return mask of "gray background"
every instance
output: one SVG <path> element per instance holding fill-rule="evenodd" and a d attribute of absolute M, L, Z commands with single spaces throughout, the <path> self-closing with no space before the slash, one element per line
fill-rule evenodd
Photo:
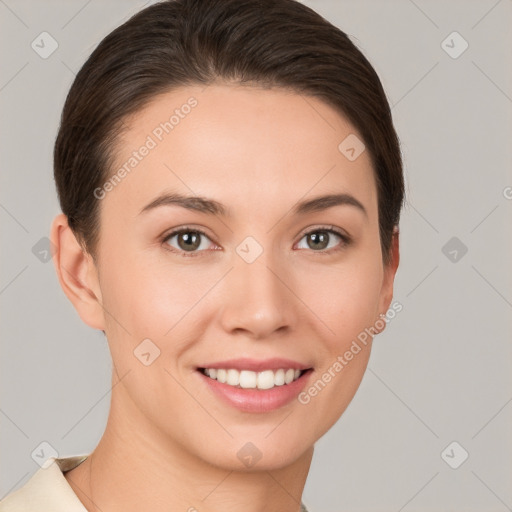
<path fill-rule="evenodd" d="M 512 314 L 512 199 L 511 150 L 512 115 L 511 38 L 512 0 L 402 0 L 388 1 L 310 0 L 305 2 L 349 34 L 375 67 L 388 94 L 405 161 L 408 201 L 401 225 L 401 265 L 396 279 L 395 298 L 404 308 L 375 341 L 368 369 L 356 396 L 337 424 L 318 443 L 303 499 L 313 512 L 346 511 L 512 511 Z M 84 325 L 59 287 L 52 262 L 41 257 L 41 239 L 49 235 L 50 222 L 59 211 L 52 175 L 52 149 L 64 98 L 78 69 L 101 38 L 149 1 L 56 1 L 0 0 L 1 75 L 0 80 L 1 179 L 0 218 L 2 239 L 0 259 L 1 355 L 1 441 L 0 498 L 22 486 L 39 467 L 30 455 L 45 440 L 63 456 L 91 452 L 99 440 L 106 424 L 110 395 L 110 357 L 104 336 Z M 45 60 L 30 45 L 44 31 L 48 31 L 60 46 Z M 456 30 L 470 46 L 457 59 L 449 55 L 462 49 L 463 40 L 446 37 Z M 449 466 L 459 464 L 464 449 L 470 456 L 456 470 Z"/>

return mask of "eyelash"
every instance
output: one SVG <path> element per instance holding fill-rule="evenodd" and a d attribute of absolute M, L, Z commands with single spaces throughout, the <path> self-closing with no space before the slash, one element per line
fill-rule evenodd
<path fill-rule="evenodd" d="M 302 234 L 299 240 L 310 234 L 320 232 L 325 232 L 335 234 L 341 238 L 342 242 L 339 246 L 327 250 L 317 251 L 311 251 L 313 252 L 322 255 L 330 254 L 342 250 L 352 242 L 351 238 L 347 235 L 331 226 L 327 227 L 317 227 Z M 166 244 L 172 237 L 180 234 L 189 232 L 198 233 L 209 239 L 211 238 L 202 230 L 198 228 L 186 226 L 173 231 L 163 236 L 162 241 L 161 239 L 162 244 Z M 178 253 L 184 257 L 198 257 L 202 251 L 191 252 L 181 251 L 169 246 L 168 250 L 174 253 Z"/>

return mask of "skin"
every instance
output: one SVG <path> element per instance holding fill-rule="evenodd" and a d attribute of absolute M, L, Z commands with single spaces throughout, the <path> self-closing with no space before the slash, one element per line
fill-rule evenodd
<path fill-rule="evenodd" d="M 357 132 L 349 122 L 321 100 L 280 89 L 269 89 L 220 83 L 205 87 L 180 88 L 156 97 L 144 109 L 126 120 L 128 127 L 116 149 L 116 165 L 121 166 L 156 127 L 193 95 L 199 103 L 101 202 L 100 237 L 96 262 L 79 246 L 62 213 L 53 220 L 50 238 L 57 248 L 54 261 L 61 286 L 86 325 L 105 331 L 113 361 L 111 408 L 104 436 L 88 459 L 64 476 L 88 511 L 138 511 L 150 504 L 153 511 L 199 511 L 298 512 L 316 441 L 340 418 L 358 389 L 370 356 L 371 341 L 306 405 L 296 400 L 274 411 L 254 414 L 238 410 L 216 399 L 194 368 L 202 363 L 240 357 L 264 358 L 286 357 L 314 367 L 308 383 L 314 383 L 390 305 L 399 258 L 398 233 L 394 235 L 389 265 L 383 265 L 378 226 L 377 191 L 370 156 L 367 151 L 351 162 L 337 149 L 342 139 Z M 224 218 L 170 204 L 139 215 L 140 210 L 165 190 L 208 197 L 223 203 L 232 215 Z M 333 193 L 347 193 L 359 200 L 367 212 L 346 204 L 300 215 L 290 213 L 297 201 Z M 195 257 L 187 256 L 177 236 L 165 243 L 161 236 L 186 225 L 206 231 Z M 348 245 L 331 233 L 327 249 L 317 248 L 303 233 L 333 226 L 353 238 Z M 160 356 L 148 367 L 132 354 L 136 347 L 147 337 L 160 349 Z M 264 252 L 252 263 L 247 263 L 235 250 L 248 235 L 257 240 Z M 249 441 L 263 454 L 253 467 L 244 467 L 236 453 Z"/>

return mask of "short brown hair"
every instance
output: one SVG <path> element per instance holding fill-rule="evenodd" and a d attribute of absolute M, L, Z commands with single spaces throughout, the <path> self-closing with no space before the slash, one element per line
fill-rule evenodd
<path fill-rule="evenodd" d="M 157 95 L 181 86 L 213 83 L 219 80 L 284 88 L 321 99 L 346 117 L 361 134 L 372 161 L 377 185 L 380 240 L 384 262 L 388 263 L 393 231 L 398 224 L 404 197 L 404 183 L 400 148 L 385 93 L 377 74 L 366 58 L 345 33 L 308 7 L 295 0 L 166 0 L 143 9 L 105 37 L 93 52 L 78 73 L 66 98 L 54 150 L 54 174 L 62 212 L 66 215 L 70 226 L 85 250 L 95 257 L 99 234 L 99 201 L 92 192 L 109 178 L 114 155 L 115 143 L 127 116 L 136 112 Z"/>

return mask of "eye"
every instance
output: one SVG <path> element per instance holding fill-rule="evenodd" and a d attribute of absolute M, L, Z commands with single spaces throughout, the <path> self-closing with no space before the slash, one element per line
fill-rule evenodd
<path fill-rule="evenodd" d="M 204 231 L 197 228 L 191 228 L 185 227 L 173 231 L 168 234 L 162 239 L 162 243 L 168 244 L 173 252 L 177 252 L 186 257 L 191 256 L 196 256 L 201 252 L 209 248 L 212 242 Z M 332 227 L 326 228 L 316 228 L 303 234 L 301 241 L 305 238 L 307 246 L 297 247 L 300 249 L 312 249 L 316 252 L 322 253 L 329 252 L 334 248 L 334 251 L 341 250 L 351 242 L 350 237 Z M 335 243 L 337 238 L 338 244 Z"/>
<path fill-rule="evenodd" d="M 185 256 L 196 256 L 196 253 L 208 249 L 209 245 L 204 239 L 211 241 L 204 232 L 196 228 L 181 228 L 181 229 L 173 231 L 165 236 L 161 242 L 166 243 L 171 246 L 172 250 L 182 253 L 190 253 L 181 255 Z"/>
<path fill-rule="evenodd" d="M 326 252 L 336 246 L 336 244 L 331 244 L 334 237 L 334 243 L 337 239 L 342 241 L 335 249 L 335 251 L 340 250 L 350 243 L 350 238 L 345 234 L 331 227 L 329 228 L 318 228 L 311 230 L 304 234 L 301 240 L 305 239 L 307 246 L 297 247 L 300 249 L 312 249 L 316 252 Z"/>

